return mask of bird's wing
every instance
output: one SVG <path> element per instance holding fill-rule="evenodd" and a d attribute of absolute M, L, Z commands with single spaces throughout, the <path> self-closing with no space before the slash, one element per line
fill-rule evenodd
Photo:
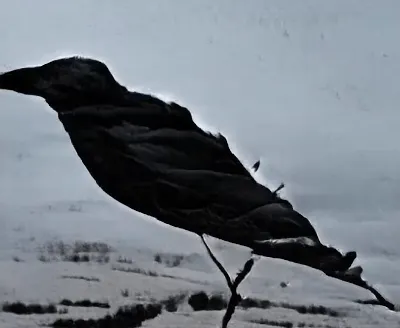
<path fill-rule="evenodd" d="M 82 161 L 99 186 L 113 198 L 132 209 L 151 216 L 170 225 L 197 233 L 205 233 L 224 240 L 250 247 L 260 255 L 280 258 L 318 268 L 347 268 L 348 261 L 337 251 L 321 244 L 316 233 L 309 220 L 293 209 L 290 203 L 281 199 L 266 187 L 256 182 L 238 159 L 230 150 L 225 138 L 221 135 L 215 136 L 200 129 L 185 112 L 176 107 L 164 109 L 157 105 L 145 106 L 139 102 L 136 106 L 119 106 L 103 105 L 80 107 L 67 112 L 60 112 L 59 117 L 70 137 L 72 143 Z"/>
<path fill-rule="evenodd" d="M 185 111 L 180 112 L 176 107 L 164 109 L 152 103 L 147 109 L 142 106 L 119 106 L 103 105 L 79 107 L 67 112 L 60 112 L 59 117 L 69 135 L 73 145 L 77 153 L 92 176 L 103 190 L 118 201 L 133 209 L 175 226 L 196 232 L 205 232 L 226 240 L 236 234 L 241 234 L 243 239 L 259 239 L 267 235 L 277 238 L 308 235 L 316 237 L 316 233 L 307 219 L 297 217 L 291 209 L 289 215 L 266 210 L 265 205 L 280 201 L 268 188 L 257 183 L 238 159 L 230 150 L 225 138 L 221 135 L 213 135 L 199 129 Z"/>

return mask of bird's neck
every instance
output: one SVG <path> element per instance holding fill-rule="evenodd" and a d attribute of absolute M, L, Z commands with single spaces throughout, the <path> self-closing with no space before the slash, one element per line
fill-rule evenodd
<path fill-rule="evenodd" d="M 97 95 L 95 96 L 89 95 L 77 96 L 75 95 L 67 97 L 59 98 L 60 97 L 46 99 L 47 104 L 57 112 L 60 113 L 73 111 L 75 108 L 87 106 L 93 106 L 101 104 L 104 105 L 111 105 L 122 106 L 127 104 L 127 95 L 121 94 L 110 93 L 108 94 Z"/>

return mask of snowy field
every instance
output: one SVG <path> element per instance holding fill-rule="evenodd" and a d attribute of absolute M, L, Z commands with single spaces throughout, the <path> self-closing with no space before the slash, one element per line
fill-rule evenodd
<path fill-rule="evenodd" d="M 68 2 L 37 1 L 32 3 L 0 0 L 0 71 L 43 62 L 65 55 L 86 55 L 106 61 L 119 82 L 133 89 L 162 95 L 188 107 L 202 127 L 225 134 L 237 155 L 250 167 L 261 156 L 261 166 L 256 178 L 274 189 L 283 180 L 287 186 L 282 192 L 315 226 L 322 240 L 346 251 L 355 250 L 359 254 L 356 263 L 364 267 L 364 277 L 393 302 L 400 305 L 400 185 L 399 181 L 400 153 L 398 125 L 400 121 L 400 48 L 396 42 L 400 24 L 400 3 L 395 0 L 277 1 L 254 1 L 220 0 L 128 1 L 118 4 L 102 1 Z M 175 295 L 186 295 L 176 312 L 163 311 L 159 316 L 142 324 L 146 327 L 217 327 L 224 311 L 194 311 L 187 303 L 192 292 L 203 291 L 210 293 L 227 292 L 222 276 L 210 262 L 201 241 L 188 233 L 168 227 L 119 205 L 99 190 L 77 157 L 55 114 L 42 100 L 0 91 L 0 302 L 58 303 L 63 299 L 109 302 L 111 308 L 57 306 L 57 311 L 68 313 L 19 315 L 0 311 L 0 328 L 38 327 L 57 318 L 99 318 L 125 304 L 140 302 L 158 302 Z M 290 323 L 295 327 L 400 328 L 400 314 L 377 306 L 359 304 L 354 301 L 372 298 L 367 291 L 331 279 L 313 270 L 271 259 L 260 259 L 241 288 L 242 295 L 274 302 L 269 309 L 237 309 L 230 327 L 265 327 Z M 74 245 L 75 241 L 102 242 L 114 248 L 111 252 L 89 253 L 89 262 L 72 262 L 48 245 Z M 248 250 L 210 239 L 211 246 L 233 275 L 248 257 Z M 288 307 L 313 304 L 324 306 L 338 315 L 301 313 Z M 183 255 L 183 259 L 175 266 L 156 261 L 156 253 Z"/>
<path fill-rule="evenodd" d="M 57 239 L 42 241 L 23 228 L 16 226 L 7 232 L 14 240 L 7 251 L 2 252 L 0 284 L 0 301 L 10 303 L 22 301 L 26 304 L 56 304 L 58 313 L 21 315 L 0 311 L 1 327 L 8 328 L 45 326 L 58 318 L 86 319 L 103 317 L 108 313 L 114 313 L 120 306 L 141 303 L 156 303 L 178 295 L 184 296 L 176 312 L 163 311 L 157 318 L 143 322 L 145 327 L 216 327 L 220 323 L 224 310 L 193 311 L 187 299 L 196 292 L 203 291 L 210 295 L 220 294 L 227 298 L 227 289 L 221 276 L 204 253 L 160 253 L 150 249 L 122 246 L 120 251 L 109 242 L 110 249 L 93 249 L 89 246 L 95 240 L 82 243 Z M 264 320 L 283 327 L 289 323 L 294 327 L 399 327 L 400 319 L 398 314 L 381 307 L 359 304 L 354 301 L 371 299 L 371 295 L 363 290 L 333 280 L 311 270 L 295 265 L 288 267 L 274 260 L 259 260 L 248 279 L 241 286 L 242 294 L 248 298 L 271 301 L 274 305 L 268 309 L 252 308 L 244 309 L 239 306 L 230 327 L 263 327 L 267 325 L 255 323 Z M 230 272 L 234 274 L 248 256 L 248 250 L 208 239 Z M 63 298 L 74 302 L 86 299 L 95 302 L 109 303 L 110 308 L 78 307 L 59 305 Z M 293 308 L 303 305 L 307 307 L 313 305 L 326 307 L 326 313 L 301 313 Z M 70 254 L 88 255 L 90 262 L 74 262 Z M 76 252 L 83 249 L 90 252 Z"/>

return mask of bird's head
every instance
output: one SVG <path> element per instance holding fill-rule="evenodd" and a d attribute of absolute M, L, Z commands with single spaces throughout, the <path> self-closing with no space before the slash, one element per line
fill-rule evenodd
<path fill-rule="evenodd" d="M 92 59 L 79 57 L 70 57 L 55 60 L 40 66 L 20 68 L 0 74 L 0 89 L 11 90 L 23 94 L 39 96 L 50 102 L 59 102 L 68 101 L 68 99 L 79 99 L 88 102 L 92 99 L 100 99 L 122 91 L 126 91 L 126 88 L 122 86 L 116 81 L 106 65 L 100 61 Z"/>

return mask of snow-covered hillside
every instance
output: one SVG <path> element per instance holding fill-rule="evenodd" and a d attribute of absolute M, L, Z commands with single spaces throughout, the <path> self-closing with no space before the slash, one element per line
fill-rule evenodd
<path fill-rule="evenodd" d="M 3 328 L 34 327 L 51 323 L 58 318 L 86 319 L 91 318 L 98 319 L 124 305 L 143 303 L 160 303 L 169 298 L 183 295 L 176 312 L 163 311 L 157 318 L 145 322 L 144 327 L 215 327 L 222 318 L 223 310 L 194 311 L 188 302 L 189 297 L 200 290 L 210 295 L 221 294 L 227 300 L 228 293 L 222 277 L 204 254 L 183 254 L 158 253 L 149 249 L 125 247 L 120 251 L 114 247 L 91 247 L 95 242 L 66 242 L 56 239 L 43 243 L 33 238 L 26 240 L 23 229 L 14 231 L 15 241 L 19 241 L 12 252 L 0 262 L 0 289 L 1 301 L 10 304 L 21 301 L 27 304 L 56 304 L 58 313 L 49 314 L 15 314 L 5 311 L 0 313 L 0 323 Z M 240 288 L 243 295 L 252 299 L 267 300 L 273 304 L 267 309 L 252 307 L 245 309 L 239 306 L 230 327 L 261 327 L 266 325 L 255 322 L 268 322 L 283 325 L 290 323 L 295 327 L 397 327 L 400 323 L 399 314 L 377 306 L 357 304 L 357 300 L 368 300 L 372 297 L 363 290 L 338 282 L 299 266 L 293 265 L 285 269 L 277 261 L 260 259 L 249 277 Z M 249 255 L 247 250 L 225 246 L 215 248 L 230 272 L 235 273 Z M 109 304 L 110 308 L 64 305 L 65 300 L 73 302 L 87 300 Z M 77 260 L 71 256 L 77 254 L 82 258 L 86 254 L 90 260 Z M 306 310 L 312 305 L 320 307 L 318 311 Z M 313 279 L 304 279 L 309 275 L 313 275 Z M 219 242 L 213 246 L 223 246 Z"/>
<path fill-rule="evenodd" d="M 400 303 L 399 175 L 400 153 L 398 125 L 400 96 L 400 48 L 396 41 L 400 23 L 400 3 L 396 0 L 277 1 L 206 0 L 202 1 L 174 0 L 134 1 L 121 4 L 94 1 L 57 3 L 45 0 L 33 3 L 0 1 L 1 71 L 32 64 L 40 64 L 59 56 L 77 54 L 95 57 L 105 61 L 120 82 L 137 90 L 159 94 L 187 106 L 203 127 L 224 133 L 241 159 L 249 166 L 261 156 L 261 166 L 256 178 L 274 188 L 283 180 L 287 187 L 282 191 L 315 226 L 323 241 L 339 246 L 345 251 L 356 250 L 366 279 L 396 303 Z M 57 302 L 64 298 L 75 300 L 86 298 L 96 301 L 107 300 L 114 311 L 120 304 L 153 298 L 159 300 L 171 295 L 199 290 L 210 292 L 226 291 L 222 277 L 210 263 L 200 240 L 188 233 L 167 227 L 153 219 L 133 212 L 112 200 L 99 189 L 81 164 L 55 115 L 42 100 L 0 91 L 0 302 Z M 250 320 L 265 319 L 328 327 L 400 327 L 400 316 L 377 306 L 355 304 L 354 300 L 371 298 L 366 291 L 328 278 L 313 270 L 270 259 L 261 259 L 241 288 L 244 294 L 279 303 L 324 305 L 345 314 L 338 316 L 301 314 L 278 306 L 265 310 L 238 310 L 231 327 L 258 326 Z M 44 245 L 54 240 L 72 244 L 77 240 L 105 242 L 115 248 L 108 263 L 75 263 L 52 260 Z M 185 301 L 176 313 L 165 312 L 143 325 L 150 327 L 215 327 L 223 312 L 193 312 Z M 54 317 L 102 316 L 107 311 L 72 308 L 67 314 L 20 316 L 0 311 L 0 327 L 33 327 Z M 211 245 L 234 274 L 249 255 L 247 250 L 213 240 Z M 170 268 L 153 260 L 155 253 L 162 252 L 189 256 L 179 266 Z M 126 266 L 157 272 L 156 276 L 114 270 L 120 255 L 135 260 Z M 61 276 L 97 277 L 100 281 L 65 278 Z M 122 295 L 122 289 L 129 289 L 129 298 Z M 290 282 L 287 288 L 280 287 L 280 282 Z"/>

